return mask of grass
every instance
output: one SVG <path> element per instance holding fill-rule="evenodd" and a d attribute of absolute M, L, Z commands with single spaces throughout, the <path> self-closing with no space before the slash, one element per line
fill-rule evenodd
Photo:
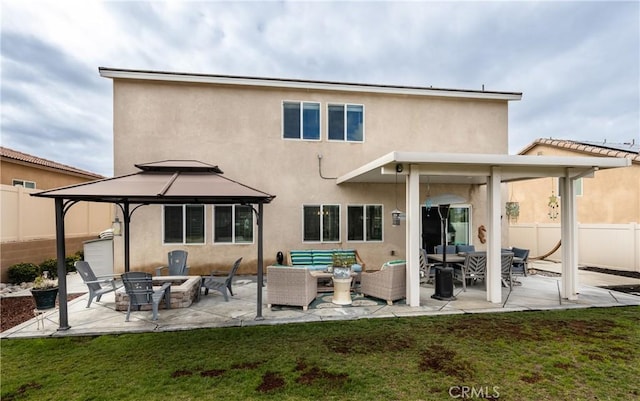
<path fill-rule="evenodd" d="M 640 399 L 640 306 L 556 311 L 384 319 L 199 330 L 176 332 L 37 339 L 14 339 L 1 341 L 1 400 L 139 400 L 152 399 L 175 400 L 429 400 L 480 398 L 511 400 L 621 400 Z"/>

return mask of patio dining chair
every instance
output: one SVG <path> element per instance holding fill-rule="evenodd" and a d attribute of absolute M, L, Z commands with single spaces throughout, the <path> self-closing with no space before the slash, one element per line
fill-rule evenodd
<path fill-rule="evenodd" d="M 420 276 L 420 283 L 430 283 L 434 281 L 435 275 L 435 267 L 436 265 L 432 263 L 428 263 L 428 258 L 425 250 L 421 247 L 419 256 Z"/>
<path fill-rule="evenodd" d="M 520 275 L 527 276 L 528 265 L 528 261 L 529 249 L 525 249 L 512 247 L 513 257 L 522 259 L 522 262 L 517 262 L 512 265 L 512 274 L 516 275 Z"/>
<path fill-rule="evenodd" d="M 123 285 L 122 281 L 114 279 L 113 275 L 105 276 L 96 276 L 88 262 L 84 261 L 78 261 L 74 264 L 78 273 L 81 277 L 83 281 L 87 286 L 89 291 L 89 295 L 88 302 L 86 307 L 89 308 L 94 297 L 98 303 L 101 298 L 101 296 L 107 293 L 115 291 Z"/>
<path fill-rule="evenodd" d="M 222 293 L 226 301 L 228 302 L 228 297 L 227 290 L 233 297 L 232 285 L 232 281 L 236 273 L 243 258 L 237 259 L 228 273 L 226 278 L 218 277 L 215 275 L 220 272 L 213 271 L 209 277 L 203 277 L 202 281 L 202 285 L 205 289 L 205 295 L 208 295 L 209 290 L 214 290 L 218 291 Z"/>
<path fill-rule="evenodd" d="M 507 286 L 511 288 L 514 282 L 512 272 L 512 268 L 514 253 L 510 252 L 501 254 L 501 277 L 503 285 Z"/>
<path fill-rule="evenodd" d="M 456 246 L 454 245 L 447 245 L 445 249 L 447 254 L 455 254 L 456 252 Z M 434 253 L 437 254 L 442 254 L 443 246 L 441 245 L 436 245 L 434 248 Z"/>
<path fill-rule="evenodd" d="M 139 312 L 141 306 L 146 305 L 152 305 L 153 321 L 158 320 L 158 311 L 160 302 L 164 300 L 166 309 L 170 309 L 171 300 L 170 289 L 171 283 L 164 283 L 160 289 L 154 290 L 152 282 L 152 274 L 144 272 L 127 272 L 122 274 L 122 280 L 124 284 L 125 290 L 129 298 L 129 303 L 125 321 L 128 322 L 130 314 L 132 308 L 136 308 Z"/>
<path fill-rule="evenodd" d="M 463 264 L 458 264 L 454 266 L 454 274 L 455 278 L 463 283 L 463 291 L 466 291 L 466 286 L 467 280 L 472 281 L 485 280 L 486 276 L 486 268 L 487 256 L 485 252 L 476 252 L 472 253 L 468 253 L 465 257 L 465 260 Z"/>
<path fill-rule="evenodd" d="M 156 268 L 156 276 L 160 276 L 163 270 L 167 268 L 169 276 L 187 276 L 189 272 L 189 266 L 187 266 L 187 260 L 188 252 L 183 250 L 176 250 L 168 252 L 168 266 L 161 266 Z"/>

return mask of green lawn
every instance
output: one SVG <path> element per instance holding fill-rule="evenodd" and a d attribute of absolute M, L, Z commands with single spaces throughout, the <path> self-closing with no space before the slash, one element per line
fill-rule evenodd
<path fill-rule="evenodd" d="M 1 340 L 1 397 L 2 401 L 19 400 L 258 400 L 431 400 L 496 398 L 506 400 L 640 400 L 640 306 L 556 311 L 404 318 L 200 330 L 176 332 L 48 339 Z"/>

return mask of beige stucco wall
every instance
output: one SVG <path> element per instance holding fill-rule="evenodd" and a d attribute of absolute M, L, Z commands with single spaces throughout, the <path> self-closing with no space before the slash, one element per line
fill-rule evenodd
<path fill-rule="evenodd" d="M 210 85 L 206 84 L 175 84 L 115 79 L 114 84 L 114 169 L 116 175 L 136 171 L 133 164 L 170 159 L 193 159 L 219 165 L 228 177 L 278 196 L 271 204 L 265 205 L 265 232 L 264 251 L 267 264 L 273 262 L 277 251 L 306 248 L 356 247 L 369 266 L 376 266 L 391 258 L 404 256 L 404 224 L 397 228 L 391 225 L 390 212 L 395 206 L 395 189 L 393 185 L 371 184 L 335 184 L 335 179 L 322 179 L 319 173 L 318 154 L 322 154 L 322 174 L 326 177 L 337 177 L 391 151 L 457 152 L 466 153 L 507 153 L 507 101 L 432 98 L 381 94 Z M 207 245 L 182 246 L 162 245 L 161 206 L 146 206 L 135 212 L 132 221 L 131 269 L 148 269 L 164 263 L 168 250 L 181 248 L 189 250 L 189 264 L 195 273 L 229 267 L 238 256 L 245 257 L 241 271 L 255 271 L 256 245 L 212 245 L 211 206 L 207 206 Z M 302 242 L 302 205 L 322 203 L 341 204 L 342 243 L 311 244 Z M 321 102 L 321 141 L 283 140 L 281 132 L 283 100 Z M 326 138 L 327 103 L 346 103 L 363 104 L 365 109 L 365 143 L 328 142 Z M 346 241 L 346 208 L 348 204 L 384 204 L 384 241 L 380 243 L 352 243 Z M 478 202 L 474 210 L 474 234 L 484 215 L 484 196 L 480 187 L 440 188 L 431 186 L 431 195 L 441 192 L 461 192 Z M 116 262 L 122 270 L 122 248 L 116 240 Z M 398 202 L 404 210 L 404 189 L 400 187 Z M 421 187 L 421 200 L 426 196 L 426 189 Z"/>
<path fill-rule="evenodd" d="M 31 181 L 36 183 L 36 188 L 42 190 L 54 188 L 95 180 L 95 178 L 82 177 L 69 173 L 58 171 L 50 170 L 46 168 L 39 168 L 16 162 L 3 158 L 0 170 L 1 184 L 6 185 L 12 185 L 13 179 Z"/>
<path fill-rule="evenodd" d="M 593 223 L 624 224 L 632 222 L 640 223 L 640 164 L 633 164 L 629 167 L 606 170 L 596 172 L 594 178 L 583 178 L 583 195 L 577 197 L 577 222 L 586 224 Z M 557 196 L 558 178 L 546 178 L 509 184 L 509 199 L 518 202 L 520 206 L 520 215 L 517 223 L 551 223 L 560 221 L 560 214 L 554 221 L 548 217 L 548 204 L 552 189 Z M 584 153 L 542 145 L 536 145 L 527 154 L 532 155 L 585 157 Z"/>

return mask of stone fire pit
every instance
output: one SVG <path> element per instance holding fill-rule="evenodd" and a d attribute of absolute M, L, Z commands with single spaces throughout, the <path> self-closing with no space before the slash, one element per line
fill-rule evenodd
<path fill-rule="evenodd" d="M 167 282 L 171 282 L 170 294 L 171 292 L 171 308 L 186 308 L 199 299 L 201 280 L 201 276 L 155 276 L 152 280 L 154 287 L 158 285 L 158 288 Z M 115 294 L 116 311 L 126 311 L 129 304 L 129 298 L 124 289 L 120 288 Z M 143 305 L 140 310 L 151 310 L 151 305 Z M 164 308 L 164 302 L 161 302 L 161 307 Z"/>

